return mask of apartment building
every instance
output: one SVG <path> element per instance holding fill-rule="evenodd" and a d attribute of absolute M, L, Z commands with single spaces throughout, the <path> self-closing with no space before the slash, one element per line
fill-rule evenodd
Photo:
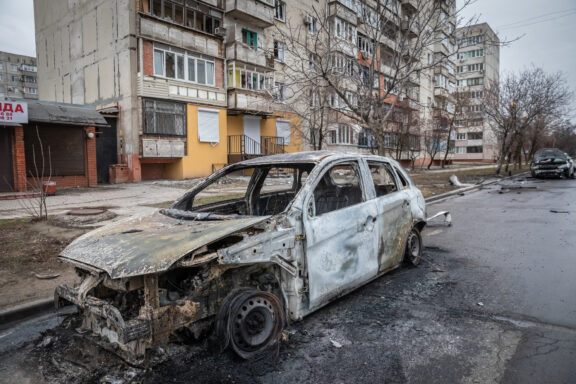
<path fill-rule="evenodd" d="M 99 177 L 115 182 L 162 178 L 176 179 L 205 176 L 228 163 L 264 154 L 300 150 L 299 141 L 290 132 L 290 118 L 277 114 L 264 102 L 273 84 L 273 63 L 262 48 L 262 30 L 275 23 L 275 5 L 273 1 L 175 0 L 101 0 L 93 1 L 35 0 L 36 40 L 39 72 L 42 76 L 41 99 L 93 105 L 107 118 L 110 127 L 100 130 L 97 139 Z"/>
<path fill-rule="evenodd" d="M 458 109 L 454 161 L 486 162 L 496 162 L 498 154 L 498 138 L 491 122 L 484 114 L 483 109 L 484 92 L 486 87 L 499 82 L 499 49 L 500 43 L 497 36 L 487 23 L 483 23 L 457 29 L 456 34 L 458 47 L 457 68 L 456 74 L 458 91 L 461 99 L 465 101 Z"/>
<path fill-rule="evenodd" d="M 321 12 L 325 12 L 328 33 L 337 40 L 334 51 L 324 57 L 311 53 L 304 70 L 311 71 L 323 59 L 339 69 L 340 82 L 350 82 L 353 77 L 366 81 L 369 67 L 375 71 L 369 91 L 390 90 L 390 97 L 382 109 L 395 105 L 395 111 L 385 123 L 386 131 L 378 141 L 384 150 L 378 150 L 373 133 L 365 130 L 345 113 L 336 93 L 324 94 L 322 102 L 330 106 L 323 148 L 352 152 L 383 152 L 405 162 L 423 155 L 422 121 L 442 120 L 445 114 L 454 113 L 450 93 L 454 84 L 454 67 L 450 59 L 453 46 L 450 33 L 454 28 L 454 1 L 389 0 L 380 5 L 372 1 L 346 0 L 287 1 L 275 0 L 98 0 L 93 1 L 35 0 L 36 39 L 41 100 L 94 105 L 105 117 L 110 126 L 98 130 L 97 141 L 99 182 L 138 181 L 144 179 L 201 177 L 229 163 L 257 156 L 310 149 L 314 131 L 304 140 L 305 133 L 315 129 L 306 120 L 308 113 L 297 113 L 293 107 L 299 103 L 316 104 L 316 89 L 312 89 L 308 100 L 296 100 L 288 71 L 291 58 L 279 36 L 297 30 L 305 43 L 319 35 Z M 421 57 L 407 47 L 420 33 L 418 20 L 430 5 L 444 13 L 439 19 L 446 27 L 445 35 Z M 405 62 L 424 60 L 435 64 L 410 76 L 400 93 L 389 88 L 396 71 L 392 63 L 399 56 Z M 385 20 L 386 29 L 376 41 L 369 36 Z M 428 129 L 445 129 L 445 125 L 428 123 Z M 400 139 L 409 141 L 398 150 Z M 348 92 L 357 92 L 352 83 Z"/>
<path fill-rule="evenodd" d="M 4 52 L 0 52 L 0 99 L 7 97 L 13 98 L 38 99 L 38 86 L 36 58 L 32 57 Z"/>

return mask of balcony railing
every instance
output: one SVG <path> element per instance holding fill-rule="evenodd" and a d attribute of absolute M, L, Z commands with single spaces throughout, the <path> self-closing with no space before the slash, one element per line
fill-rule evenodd
<path fill-rule="evenodd" d="M 228 137 L 228 163 L 230 164 L 253 158 L 267 155 L 280 154 L 285 152 L 285 145 L 283 137 L 269 136 L 260 136 L 260 142 L 246 135 L 232 135 Z"/>
<path fill-rule="evenodd" d="M 266 28 L 274 25 L 274 0 L 225 0 L 225 10 L 227 15 L 249 23 L 260 28 Z"/>

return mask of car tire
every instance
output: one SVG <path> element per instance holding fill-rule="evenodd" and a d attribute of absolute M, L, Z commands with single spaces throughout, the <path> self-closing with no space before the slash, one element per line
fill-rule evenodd
<path fill-rule="evenodd" d="M 271 347 L 277 344 L 281 336 L 285 323 L 285 318 L 283 306 L 277 296 L 271 293 L 248 288 L 242 288 L 231 292 L 223 302 L 218 315 L 216 327 L 217 336 L 221 344 L 222 351 L 229 345 L 237 355 L 244 359 L 256 359 L 262 356 Z"/>
<path fill-rule="evenodd" d="M 417 227 L 413 227 L 408 235 L 406 242 L 405 250 L 404 259 L 406 263 L 413 266 L 417 266 L 420 262 L 422 258 L 422 248 L 423 250 L 422 238 L 420 232 Z"/>

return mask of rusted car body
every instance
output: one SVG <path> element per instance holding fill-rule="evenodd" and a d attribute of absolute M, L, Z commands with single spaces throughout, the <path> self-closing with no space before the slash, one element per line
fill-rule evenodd
<path fill-rule="evenodd" d="M 422 247 L 420 232 L 426 223 L 423 196 L 397 162 L 382 157 L 349 155 L 321 151 L 260 157 L 232 165 L 217 172 L 189 191 L 168 209 L 101 228 L 80 237 L 62 252 L 61 259 L 74 265 L 83 279 L 78 287 L 58 286 L 55 295 L 56 306 L 69 302 L 79 305 L 83 318 L 83 328 L 111 344 L 128 360 L 141 361 L 149 347 L 165 342 L 172 333 L 184 331 L 195 336 L 216 322 L 216 331 L 223 347 L 231 346 L 241 357 L 250 358 L 276 343 L 285 324 L 300 319 L 346 293 L 401 265 L 404 259 L 416 265 L 420 259 Z M 225 196 L 211 195 L 229 175 L 244 175 L 247 184 Z"/>

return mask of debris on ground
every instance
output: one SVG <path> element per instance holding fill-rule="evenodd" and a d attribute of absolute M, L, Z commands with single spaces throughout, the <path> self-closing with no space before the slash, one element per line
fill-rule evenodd
<path fill-rule="evenodd" d="M 451 184 L 457 187 L 467 187 L 472 186 L 475 184 L 462 183 L 459 181 L 457 176 L 453 174 L 454 175 L 451 175 L 449 179 Z"/>
<path fill-rule="evenodd" d="M 42 280 L 47 280 L 54 279 L 60 276 L 60 274 L 35 274 L 35 277 Z"/>
<path fill-rule="evenodd" d="M 334 347 L 339 348 L 343 347 L 342 346 L 342 344 L 334 340 L 330 339 L 330 341 Z"/>

